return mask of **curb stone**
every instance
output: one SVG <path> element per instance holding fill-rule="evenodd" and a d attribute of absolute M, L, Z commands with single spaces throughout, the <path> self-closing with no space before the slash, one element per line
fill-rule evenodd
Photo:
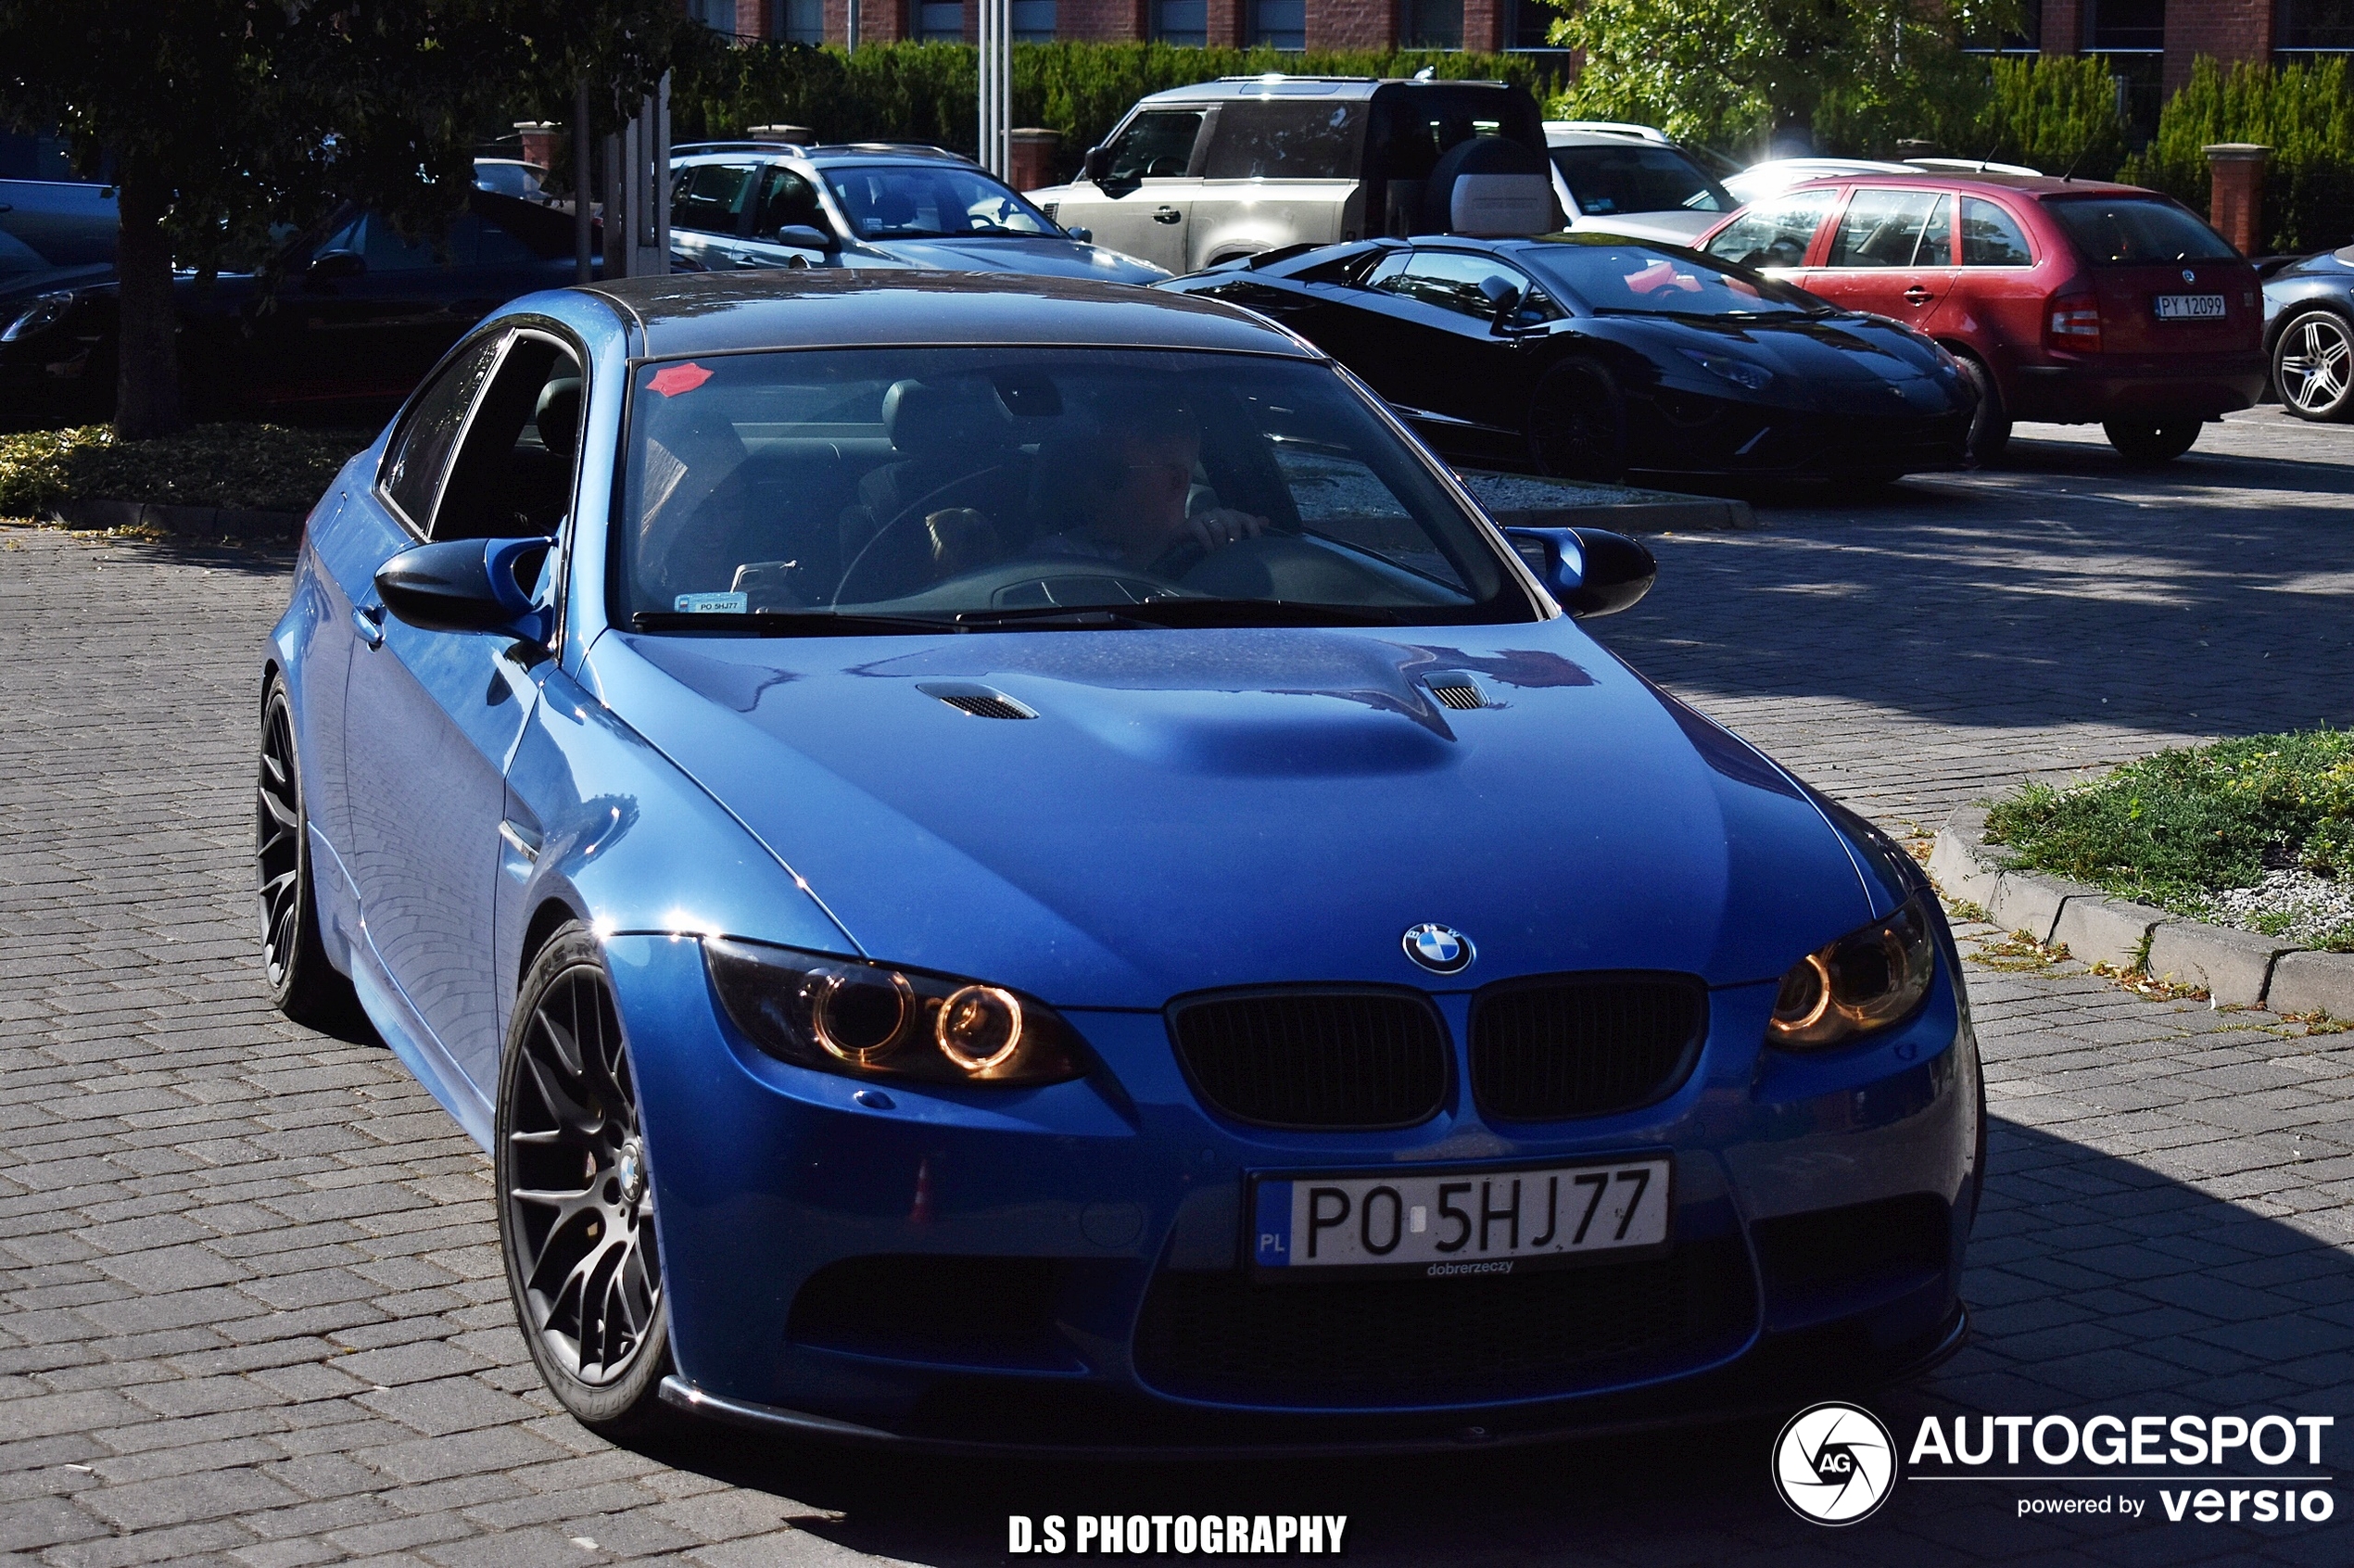
<path fill-rule="evenodd" d="M 1928 869 L 1947 897 L 1981 904 L 2006 930 L 2024 930 L 2042 942 L 2062 942 L 2075 958 L 2130 968 L 2148 942 L 2144 969 L 2157 979 L 2205 988 L 2218 1005 L 2261 1007 L 2286 1013 L 2323 1012 L 2334 1018 L 2354 1018 L 2354 955 L 2306 950 L 2259 934 L 2210 924 L 2105 894 L 2099 890 L 2050 875 L 2002 866 L 1983 843 L 1984 809 L 1968 806 L 1954 813 L 1937 835 Z"/>
<path fill-rule="evenodd" d="M 119 500 L 75 499 L 40 508 L 39 521 L 73 529 L 147 529 L 180 537 L 217 540 L 227 537 L 245 542 L 291 544 L 299 537 L 304 513 L 241 508 L 189 506 Z"/>

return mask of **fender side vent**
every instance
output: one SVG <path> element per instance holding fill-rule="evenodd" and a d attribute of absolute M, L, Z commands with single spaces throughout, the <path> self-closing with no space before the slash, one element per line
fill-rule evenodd
<path fill-rule="evenodd" d="M 1487 705 L 1478 688 L 1468 683 L 1442 683 L 1430 686 L 1431 693 L 1445 706 L 1453 710 L 1472 710 L 1484 708 Z"/>
<path fill-rule="evenodd" d="M 988 719 L 1021 720 L 1037 718 L 1037 713 L 1004 694 L 982 686 L 961 683 L 927 683 L 918 686 L 918 689 L 971 716 Z"/>

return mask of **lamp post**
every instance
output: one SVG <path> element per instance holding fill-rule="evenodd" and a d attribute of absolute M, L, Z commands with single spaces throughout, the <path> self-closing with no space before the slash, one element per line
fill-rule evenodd
<path fill-rule="evenodd" d="M 979 161 L 985 170 L 1003 180 L 1009 174 L 1010 109 L 1010 0 L 979 0 Z"/>

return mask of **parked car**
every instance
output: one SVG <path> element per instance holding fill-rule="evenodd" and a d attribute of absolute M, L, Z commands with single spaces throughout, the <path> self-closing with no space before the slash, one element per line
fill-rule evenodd
<path fill-rule="evenodd" d="M 1702 241 L 1709 254 L 1763 270 L 1838 304 L 1899 320 L 1945 345 L 1978 388 L 1981 408 L 1969 439 L 1976 462 L 1995 461 L 2016 420 L 2101 424 L 2110 442 L 2131 463 L 2161 464 L 2191 449 L 2202 423 L 2251 404 L 2262 390 L 2265 370 L 2258 280 L 2249 264 L 2207 224 L 2165 196 L 2132 186 L 2047 177 L 1913 173 L 1814 180 L 1740 210 Z"/>
<path fill-rule="evenodd" d="M 2304 258 L 2271 272 L 2262 283 L 2266 339 L 2272 386 L 2284 406 L 2299 417 L 2315 421 L 2343 421 L 2354 415 L 2354 245 L 2341 249 Z"/>
<path fill-rule="evenodd" d="M 1612 233 L 1689 247 L 1739 203 L 1692 155 L 1653 128 L 1601 122 L 1546 121 L 1545 130 L 1556 196 L 1572 229 Z"/>
<path fill-rule="evenodd" d="M 292 241 L 274 257 L 267 273 L 223 273 L 207 286 L 190 272 L 174 279 L 182 324 L 179 350 L 186 401 L 198 416 L 361 419 L 379 416 L 399 402 L 457 338 L 504 300 L 575 281 L 575 240 L 570 216 L 476 188 L 439 238 L 407 238 L 377 213 L 348 206 Z M 73 285 L 35 294 L 0 331 L 0 422 L 18 425 L 108 417 L 114 405 L 118 322 L 115 276 L 108 267 Z"/>
<path fill-rule="evenodd" d="M 1098 240 L 1177 274 L 1283 247 L 1449 230 L 1452 213 L 1425 203 L 1424 185 L 1460 144 L 1498 136 L 1536 156 L 1503 191 L 1512 227 L 1485 231 L 1528 233 L 1559 227 L 1563 220 L 1550 196 L 1540 110 L 1525 90 L 1500 82 L 1269 76 L 1226 79 L 1157 93 L 1139 101 L 1099 147 L 1089 150 L 1081 180 L 1031 194 L 1055 221 L 1088 227 Z"/>
<path fill-rule="evenodd" d="M 1168 275 L 1165 270 L 1091 241 L 1086 230 L 1066 231 L 1019 194 L 964 158 L 934 148 L 892 144 L 803 147 L 786 144 L 740 142 L 687 145 L 672 161 L 672 243 L 713 271 L 766 267 L 915 268 L 967 272 L 1008 272 L 1144 285 Z"/>
<path fill-rule="evenodd" d="M 1452 462 L 1606 480 L 1625 472 L 1885 481 L 1911 472 L 1957 466 L 1975 399 L 1949 355 L 1906 327 L 1838 309 L 1748 270 L 1678 248 L 1576 232 L 1521 240 L 1381 240 L 1237 263 L 1160 286 L 1246 306 L 1272 317 L 1333 354 L 1375 389 Z"/>
<path fill-rule="evenodd" d="M 1709 1414 L 1921 1369 L 1961 1343 L 1958 1282 L 1985 1164 L 1982 1083 L 1956 955 L 1933 891 L 1901 847 L 1626 668 L 1572 618 L 1633 601 L 1654 569 L 1632 539 L 1564 528 L 1500 532 L 1376 400 L 1297 337 L 1213 300 L 1078 281 L 807 271 L 631 281 L 519 299 L 469 335 L 321 499 L 262 664 L 257 849 L 268 983 L 297 1017 L 354 1004 L 493 1160 L 500 1247 L 530 1356 L 567 1411 L 611 1433 L 668 1408 L 801 1437 L 1121 1450 L 1433 1448 Z"/>
<path fill-rule="evenodd" d="M 545 166 L 520 159 L 478 158 L 474 160 L 474 182 L 479 188 L 520 199 L 545 203 L 548 199 L 544 187 L 549 171 Z"/>

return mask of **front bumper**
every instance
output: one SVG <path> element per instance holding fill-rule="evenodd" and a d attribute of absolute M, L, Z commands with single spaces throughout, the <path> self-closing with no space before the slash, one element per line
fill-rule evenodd
<path fill-rule="evenodd" d="M 2006 391 L 2013 419 L 2058 423 L 2088 423 L 2124 419 L 2210 419 L 2254 405 L 2263 391 L 2269 375 L 2265 357 L 2259 350 L 2224 354 L 2145 355 L 2054 355 L 2047 362 L 2015 366 Z"/>
<path fill-rule="evenodd" d="M 1127 1448 L 1159 1452 L 1441 1448 L 1724 1416 L 1907 1374 L 1959 1345 L 1961 1255 L 1969 1224 L 1979 1098 L 1977 1053 L 1946 965 L 1920 1016 L 1862 1048 L 1803 1060 L 1761 1050 L 1772 985 L 1714 992 L 1709 1036 L 1690 1080 L 1646 1110 L 1576 1123 L 1486 1125 L 1460 1086 L 1432 1122 L 1397 1133 L 1297 1133 L 1238 1127 L 1203 1110 L 1184 1082 L 1158 1013 L 1068 1013 L 1106 1067 L 1091 1079 L 1033 1091 L 943 1092 L 858 1081 L 778 1064 L 738 1038 L 715 1011 L 692 938 L 618 936 L 606 946 L 646 1115 L 677 1373 L 664 1397 L 715 1417 L 852 1440 L 947 1448 Z M 1677 1161 L 1672 1258 L 1500 1279 L 1254 1284 L 1243 1272 L 1243 1192 L 1250 1170 L 1359 1168 L 1391 1160 L 1492 1161 L 1499 1170 L 1581 1156 L 1665 1151 Z M 1528 1291 L 1615 1293 L 1610 1353 L 1534 1351 L 1510 1339 L 1502 1362 L 1458 1354 L 1443 1365 L 1476 1370 L 1458 1385 L 1436 1380 L 1417 1345 L 1476 1343 L 1477 1322 L 1530 1322 Z M 1411 1317 L 1422 1328 L 1391 1335 L 1398 1372 L 1330 1386 L 1285 1384 L 1282 1336 L 1317 1313 L 1336 1328 Z M 1436 997 L 1461 1056 L 1470 998 Z M 1265 1355 L 1221 1361 L 1216 1348 L 1255 1337 Z"/>
<path fill-rule="evenodd" d="M 1814 480 L 1892 476 L 1962 467 L 1971 414 L 1968 408 L 1807 411 L 1662 389 L 1630 408 L 1628 466 L 1634 470 L 1739 478 Z"/>

